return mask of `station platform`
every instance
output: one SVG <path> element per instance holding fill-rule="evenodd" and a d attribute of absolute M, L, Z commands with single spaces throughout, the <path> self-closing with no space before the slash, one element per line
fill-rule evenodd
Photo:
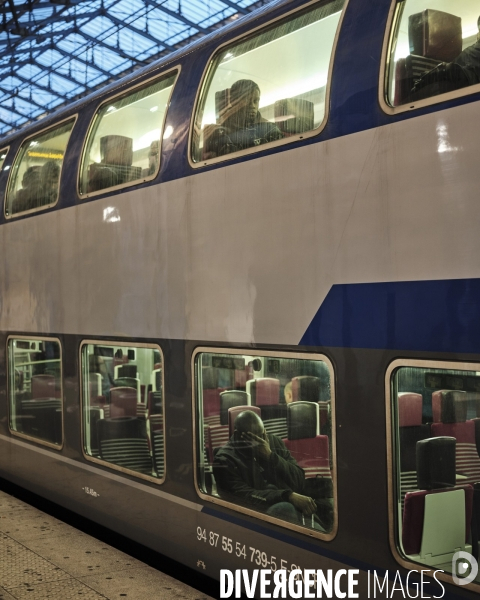
<path fill-rule="evenodd" d="M 88 600 L 114 599 L 141 600 L 160 600 L 178 598 L 189 600 L 211 600 L 208 596 L 162 572 L 95 538 L 5 492 L 0 489 L 0 600 L 69 600 L 73 598 Z"/>

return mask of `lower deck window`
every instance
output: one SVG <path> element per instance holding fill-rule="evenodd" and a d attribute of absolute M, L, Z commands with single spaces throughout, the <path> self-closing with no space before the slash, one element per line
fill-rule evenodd
<path fill-rule="evenodd" d="M 405 558 L 466 579 L 480 581 L 478 574 L 468 569 L 456 574 L 454 558 L 459 551 L 478 556 L 479 522 L 476 513 L 480 488 L 480 458 L 478 452 L 480 445 L 480 371 L 457 369 L 454 364 L 444 368 L 436 366 L 403 366 L 394 370 L 391 382 L 394 422 L 394 452 L 398 548 Z"/>
<path fill-rule="evenodd" d="M 60 448 L 62 444 L 63 399 L 61 351 L 59 342 L 51 339 L 28 338 L 9 338 L 8 343 L 10 426 L 11 431 L 46 443 Z"/>
<path fill-rule="evenodd" d="M 104 461 L 118 468 L 162 480 L 165 472 L 164 449 L 163 374 L 163 361 L 158 347 L 121 345 L 109 343 L 92 342 L 83 344 L 81 353 L 83 380 L 83 441 L 85 454 L 95 459 Z"/>
<path fill-rule="evenodd" d="M 280 520 L 288 527 L 299 528 L 331 536 L 334 530 L 335 515 L 334 504 L 334 428 L 332 424 L 333 387 L 331 366 L 320 357 L 238 354 L 204 351 L 195 356 L 197 429 L 197 482 L 200 492 L 217 501 L 227 502 L 242 511 L 255 511 L 264 518 Z"/>

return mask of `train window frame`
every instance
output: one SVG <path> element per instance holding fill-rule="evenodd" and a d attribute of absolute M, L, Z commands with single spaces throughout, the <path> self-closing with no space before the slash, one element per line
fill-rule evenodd
<path fill-rule="evenodd" d="M 390 549 L 395 559 L 401 566 L 410 571 L 419 571 L 419 565 L 427 577 L 432 577 L 436 571 L 436 578 L 459 587 L 454 581 L 452 575 L 421 562 L 416 563 L 403 556 L 399 542 L 399 521 L 397 501 L 397 476 L 399 472 L 398 461 L 399 454 L 397 450 L 397 424 L 398 414 L 396 401 L 393 391 L 393 384 L 395 373 L 401 368 L 408 367 L 425 369 L 460 370 L 480 372 L 480 362 L 443 360 L 408 359 L 399 358 L 394 360 L 389 364 L 385 373 L 385 385 L 387 473 L 389 539 Z M 471 583 L 460 587 L 471 590 L 480 591 L 480 583 Z"/>
<path fill-rule="evenodd" d="M 0 148 L 0 172 L 1 174 L 4 170 L 5 161 L 7 160 L 10 148 L 10 146 L 5 146 L 7 147 Z M 2 162 L 1 156 L 4 152 L 5 153 L 5 157 Z M 10 166 L 7 167 L 10 168 Z"/>
<path fill-rule="evenodd" d="M 392 0 L 387 20 L 382 48 L 380 67 L 378 93 L 378 99 L 381 109 L 388 115 L 392 116 L 447 102 L 461 98 L 480 92 L 480 83 L 412 102 L 408 102 L 397 106 L 392 106 L 388 101 L 388 95 L 389 75 L 391 68 L 391 62 L 392 48 L 400 14 L 399 8 L 401 0 Z"/>
<path fill-rule="evenodd" d="M 76 185 L 77 195 L 80 201 L 103 195 L 134 186 L 142 185 L 153 180 L 158 177 L 162 166 L 162 161 L 161 159 L 165 132 L 173 94 L 182 70 L 181 64 L 178 64 L 168 69 L 168 70 L 150 77 L 146 80 L 120 91 L 104 100 L 96 107 L 89 124 L 84 139 L 77 172 Z M 157 168 L 154 174 L 143 177 L 134 181 L 119 184 L 96 191 L 92 192 L 81 192 L 81 180 L 88 147 L 91 137 L 95 135 L 97 122 L 101 109 L 107 104 L 120 99 L 125 98 L 144 88 L 147 88 L 156 82 L 167 78 L 176 73 L 175 77 L 168 100 L 167 107 L 161 126 L 161 134 L 159 148 L 159 158 Z"/>
<path fill-rule="evenodd" d="M 236 45 L 256 36 L 258 32 L 266 31 L 280 21 L 286 21 L 296 14 L 309 11 L 313 6 L 322 4 L 324 0 L 312 0 L 312 1 L 253 28 L 247 32 L 239 35 L 221 44 L 214 49 L 207 60 L 196 94 L 190 121 L 187 156 L 190 167 L 196 169 L 240 158 L 268 150 L 276 150 L 277 148 L 295 144 L 299 142 L 321 134 L 328 122 L 330 113 L 330 97 L 333 71 L 340 34 L 342 30 L 343 22 L 350 0 L 345 0 L 335 34 L 330 57 L 325 90 L 325 111 L 322 121 L 319 126 L 312 130 L 298 134 L 294 134 L 290 137 L 270 142 L 217 157 L 195 161 L 193 157 L 194 149 L 193 145 L 196 120 L 198 112 L 205 93 L 207 93 L 211 82 L 211 78 L 215 71 L 216 67 L 215 61 L 217 56 L 227 47 Z"/>
<path fill-rule="evenodd" d="M 215 346 L 199 346 L 193 351 L 191 362 L 192 384 L 192 421 L 193 437 L 194 485 L 197 495 L 203 500 L 255 518 L 302 534 L 307 537 L 312 537 L 324 541 L 332 541 L 338 533 L 338 474 L 336 440 L 336 399 L 335 395 L 336 387 L 335 371 L 332 360 L 325 354 L 314 352 L 296 352 L 281 350 L 277 351 L 248 348 L 227 348 Z M 333 490 L 333 523 L 332 530 L 326 533 L 306 528 L 286 521 L 208 494 L 202 491 L 199 479 L 199 443 L 204 440 L 200 440 L 197 434 L 198 414 L 197 389 L 197 358 L 201 353 L 228 355 L 244 355 L 261 358 L 266 357 L 305 360 L 315 360 L 324 362 L 328 366 L 330 377 L 331 409 L 330 415 L 331 423 L 332 484 Z"/>
<path fill-rule="evenodd" d="M 60 452 L 63 448 L 65 444 L 65 427 L 64 423 L 65 411 L 63 369 L 63 349 L 60 338 L 54 337 L 44 337 L 36 335 L 29 336 L 24 334 L 19 335 L 11 334 L 7 337 L 6 344 L 7 368 L 7 408 L 8 428 L 11 435 L 30 441 Z M 20 341 L 24 340 L 29 341 L 50 342 L 54 342 L 58 343 L 60 351 L 60 365 L 61 405 L 62 444 L 58 445 L 18 431 L 12 428 L 12 408 L 11 397 L 12 385 L 11 380 L 10 343 L 11 340 L 15 340 Z"/>
<path fill-rule="evenodd" d="M 60 192 L 62 181 L 62 175 L 64 163 L 66 158 L 74 129 L 78 119 L 78 113 L 65 118 L 59 121 L 49 125 L 33 133 L 22 140 L 14 156 L 12 163 L 9 168 L 9 174 L 4 193 L 4 199 L 3 206 L 4 216 L 6 220 L 10 220 L 27 215 L 33 214 L 54 208 L 60 202 Z M 49 131 L 57 128 L 63 124 L 67 123 L 73 121 L 68 140 L 65 148 L 65 152 L 59 176 L 58 192 L 56 202 L 48 204 L 12 214 L 7 214 L 7 206 L 16 167 L 18 161 L 22 158 L 24 153 L 22 151 L 29 140 Z"/>
<path fill-rule="evenodd" d="M 163 367 L 161 377 L 162 390 L 165 398 L 164 366 L 165 364 L 163 351 L 160 345 L 156 343 L 135 342 L 133 339 L 128 341 L 99 338 L 97 339 L 83 339 L 79 346 L 79 354 L 80 400 L 80 442 L 82 454 L 85 460 L 142 480 L 152 482 L 158 485 L 162 485 L 166 479 L 167 470 L 166 415 L 166 411 L 164 411 L 163 420 L 164 446 L 164 470 L 162 478 L 158 478 L 138 472 L 87 454 L 85 450 L 84 411 L 85 404 L 84 400 L 85 380 L 85 373 L 84 364 L 82 358 L 82 351 L 85 346 L 92 345 L 103 345 L 109 347 L 136 348 L 145 348 L 159 351 Z"/>

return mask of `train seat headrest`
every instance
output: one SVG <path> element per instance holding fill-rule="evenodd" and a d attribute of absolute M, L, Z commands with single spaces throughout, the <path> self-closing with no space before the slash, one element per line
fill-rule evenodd
<path fill-rule="evenodd" d="M 437 437 L 429 438 L 418 441 L 416 445 L 417 465 L 417 477 L 419 489 L 428 490 L 454 487 L 456 483 L 456 438 L 448 436 Z"/>
<path fill-rule="evenodd" d="M 202 367 L 201 374 L 202 372 L 202 385 L 203 389 L 216 389 L 218 385 L 218 369 L 211 367 Z"/>
<path fill-rule="evenodd" d="M 439 390 L 432 393 L 432 411 L 434 423 L 458 423 L 465 422 L 467 417 L 467 399 L 465 391 L 447 390 Z"/>
<path fill-rule="evenodd" d="M 118 135 L 108 135 L 100 138 L 100 150 L 101 162 L 108 165 L 131 166 L 133 161 L 133 139 L 129 137 Z"/>
<path fill-rule="evenodd" d="M 304 99 L 296 98 L 286 98 L 275 102 L 274 107 L 274 111 L 275 123 L 280 130 L 286 134 L 297 134 L 312 130 L 314 127 L 314 106 L 313 102 Z"/>
<path fill-rule="evenodd" d="M 398 404 L 399 426 L 402 427 L 422 425 L 422 394 L 405 392 L 398 394 Z"/>
<path fill-rule="evenodd" d="M 228 425 L 228 409 L 235 406 L 245 406 L 249 404 L 249 397 L 247 393 L 243 391 L 237 390 L 228 390 L 220 393 L 220 425 Z"/>
<path fill-rule="evenodd" d="M 280 392 L 280 383 L 278 379 L 270 378 L 261 378 L 257 379 L 249 380 L 247 384 L 247 390 L 250 394 L 251 398 L 251 403 L 256 406 L 270 406 L 279 404 Z"/>
<path fill-rule="evenodd" d="M 440 61 L 449 62 L 453 61 L 462 51 L 462 23 L 461 18 L 441 11 L 430 9 L 426 9 L 421 12 L 410 16 L 408 28 L 410 51 L 411 54 Z"/>
<path fill-rule="evenodd" d="M 309 438 L 315 438 L 319 433 L 319 405 L 316 403 L 301 401 L 293 402 L 287 405 L 287 428 L 289 440 L 295 440 Z"/>
<path fill-rule="evenodd" d="M 321 385 L 320 378 L 311 376 L 300 376 L 292 378 L 292 394 L 293 402 L 301 401 L 318 402 L 321 400 Z"/>

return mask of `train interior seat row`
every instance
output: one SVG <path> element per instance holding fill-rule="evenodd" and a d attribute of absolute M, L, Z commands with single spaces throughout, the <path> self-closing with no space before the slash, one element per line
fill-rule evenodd
<path fill-rule="evenodd" d="M 144 474 L 162 477 L 164 472 L 164 447 L 163 408 L 161 378 L 162 370 L 159 364 L 155 364 L 148 385 L 143 384 L 140 377 L 129 377 L 124 375 L 138 375 L 135 365 L 117 365 L 113 368 L 116 377 L 106 395 L 100 393 L 102 389 L 102 374 L 89 372 L 89 407 L 90 448 L 92 456 L 102 459 L 127 469 L 131 469 Z M 130 366 L 134 369 L 126 369 Z"/>
<path fill-rule="evenodd" d="M 422 76 L 444 62 L 448 63 L 453 61 L 462 51 L 462 19 L 457 16 L 437 10 L 427 9 L 419 13 L 410 15 L 408 22 L 408 37 L 410 54 L 396 61 L 394 83 L 395 81 L 394 105 L 397 106 L 409 101 L 414 86 Z M 449 91 L 447 82 L 442 82 L 442 89 L 434 93 Z M 425 90 L 425 97 L 432 95 L 432 90 Z M 452 89 L 456 89 L 455 84 L 450 84 Z"/>
<path fill-rule="evenodd" d="M 142 176 L 142 168 L 138 166 L 132 166 L 133 160 L 133 138 L 120 135 L 107 135 L 100 138 L 100 151 L 101 161 L 98 163 L 95 162 L 89 165 L 88 180 L 88 191 L 93 192 L 140 179 Z"/>
<path fill-rule="evenodd" d="M 480 444 L 480 393 L 467 392 L 460 390 L 436 390 L 431 393 L 431 418 L 425 419 L 424 399 L 420 393 L 398 393 L 398 413 L 400 464 L 400 498 L 403 548 L 407 555 L 419 555 L 424 562 L 433 566 L 450 562 L 454 552 L 474 543 L 472 554 L 478 557 L 478 526 L 480 514 L 471 519 L 473 507 L 479 504 L 473 500 L 480 491 L 480 457 L 478 451 Z M 459 537 L 463 539 L 462 544 L 458 544 Z M 448 513 L 444 520 L 442 513 Z M 427 532 L 429 526 L 433 531 Z"/>
<path fill-rule="evenodd" d="M 17 377 L 18 386 L 15 398 L 17 406 L 16 414 L 17 426 L 27 435 L 42 437 L 46 441 L 53 444 L 60 444 L 62 437 L 62 392 L 60 380 L 57 376 L 48 373 L 31 375 L 27 378 L 23 372 Z"/>
<path fill-rule="evenodd" d="M 407 492 L 403 515 L 402 542 L 405 553 L 414 560 L 419 560 L 428 565 L 441 568 L 443 564 L 451 565 L 453 556 L 458 550 L 472 552 L 472 548 L 470 544 L 473 500 L 473 486 L 466 483 L 456 483 L 456 439 L 447 435 L 420 440 L 416 446 L 418 486 L 419 490 Z"/>
<path fill-rule="evenodd" d="M 121 348 L 103 346 L 85 345 L 83 351 L 89 350 L 85 356 L 84 388 L 83 393 L 84 445 L 86 454 L 127 469 L 159 478 L 164 474 L 164 439 L 162 369 L 158 351 L 148 348 L 129 349 L 125 354 Z M 56 446 L 61 446 L 63 438 L 60 350 L 58 342 L 45 342 L 43 351 L 34 353 L 23 350 L 38 342 L 18 340 L 14 342 L 12 356 L 14 360 L 15 388 L 12 422 L 14 430 L 29 437 L 36 438 Z"/>
<path fill-rule="evenodd" d="M 234 406 L 256 406 L 260 408 L 260 414 L 267 432 L 276 435 L 282 439 L 287 438 L 288 429 L 287 425 L 288 405 L 280 400 L 280 383 L 278 379 L 272 378 L 259 378 L 246 381 L 245 390 L 217 388 L 207 388 L 203 390 L 203 409 L 204 425 L 209 428 L 205 438 L 211 442 L 213 451 L 226 444 L 229 438 L 228 423 L 228 410 Z M 322 397 L 319 378 L 307 376 L 292 378 L 292 386 L 293 402 L 304 400 L 318 403 L 320 428 L 326 431 L 331 402 L 318 399 Z M 207 385 L 212 385 L 212 380 L 207 377 Z"/>
<path fill-rule="evenodd" d="M 332 490 L 332 466 L 330 372 L 325 362 L 301 359 L 254 359 L 249 362 L 242 356 L 235 365 L 228 363 L 228 368 L 202 367 L 199 425 L 205 436 L 203 443 L 205 457 L 200 468 L 212 475 L 216 451 L 227 443 L 232 434 L 236 415 L 245 410 L 252 410 L 260 416 L 267 431 L 281 438 L 305 473 L 306 482 L 322 480 L 331 482 L 324 488 Z M 152 348 L 137 348 L 125 354 L 115 347 L 84 344 L 81 350 L 82 378 L 83 444 L 86 455 L 127 470 L 158 478 L 165 473 L 164 457 L 163 375 L 160 354 Z M 55 349 L 32 356 L 18 349 L 32 342 L 13 339 L 10 343 L 16 392 L 11 396 L 13 405 L 13 430 L 57 446 L 63 443 L 63 400 L 60 345 L 54 341 Z M 221 357 L 216 359 L 227 363 L 227 358 Z M 261 363 L 269 361 L 268 369 Z"/>
<path fill-rule="evenodd" d="M 262 419 L 266 431 L 282 439 L 292 455 L 304 470 L 306 479 L 332 478 L 331 447 L 329 440 L 330 428 L 330 390 L 319 377 L 303 375 L 291 378 L 291 402 L 287 402 L 282 387 L 285 388 L 279 377 L 259 377 L 248 365 L 244 370 L 236 370 L 230 376 L 230 380 L 222 378 L 222 371 L 213 367 L 202 367 L 204 442 L 204 472 L 208 475 L 207 480 L 212 482 L 206 486 L 214 495 L 218 495 L 213 474 L 213 466 L 216 452 L 227 443 L 233 434 L 235 418 L 243 411 L 250 410 L 256 413 Z M 246 373 L 246 380 L 238 373 Z"/>
<path fill-rule="evenodd" d="M 323 122 L 326 114 L 326 91 L 331 80 L 327 75 L 335 47 L 336 32 L 342 13 L 340 3 L 330 3 L 331 7 L 313 7 L 300 17 L 294 16 L 270 29 L 257 32 L 249 41 L 235 39 L 230 46 L 217 51 L 210 64 L 206 85 L 199 95 L 192 134 L 192 158 L 196 162 L 242 150 L 255 148 L 259 145 L 315 131 Z M 139 181 L 158 173 L 162 142 L 171 135 L 170 126 L 163 130 L 172 90 L 178 75 L 177 70 L 165 74 L 152 83 L 135 87 L 118 97 L 107 99 L 99 106 L 88 134 L 80 170 L 79 190 L 81 195 Z M 478 82 L 478 72 L 469 84 L 447 77 L 435 80 L 418 90 L 419 79 L 442 63 L 451 63 L 475 41 L 478 14 L 473 0 L 449 4 L 455 14 L 432 8 L 425 8 L 415 0 L 398 3 L 398 15 L 390 40 L 390 55 L 387 60 L 387 103 L 395 107 Z M 62 166 L 75 119 L 71 117 L 64 122 L 25 139 L 11 169 L 15 176 L 9 180 L 6 196 L 6 216 L 57 204 Z M 267 122 L 272 125 L 275 135 L 267 135 L 261 128 L 253 137 L 247 134 L 252 125 L 235 125 L 233 117 L 239 112 L 234 86 L 241 80 L 254 83 L 260 95 L 255 125 Z M 239 140 L 223 141 L 218 155 L 208 149 L 209 139 L 215 140 L 215 132 L 225 128 L 230 130 L 227 137 L 240 132 Z M 429 5 L 447 8 L 439 1 Z M 319 51 L 318 39 L 324 40 Z M 36 152 L 29 150 L 35 144 Z"/>
<path fill-rule="evenodd" d="M 274 118 L 273 120 L 285 137 L 296 134 L 312 130 L 314 127 L 314 103 L 301 97 L 292 97 L 275 101 L 272 107 L 266 107 L 262 108 L 262 114 L 266 114 L 273 111 Z M 223 116 L 227 108 L 231 105 L 230 94 L 230 88 L 215 92 L 215 109 L 217 124 L 221 124 Z"/>

